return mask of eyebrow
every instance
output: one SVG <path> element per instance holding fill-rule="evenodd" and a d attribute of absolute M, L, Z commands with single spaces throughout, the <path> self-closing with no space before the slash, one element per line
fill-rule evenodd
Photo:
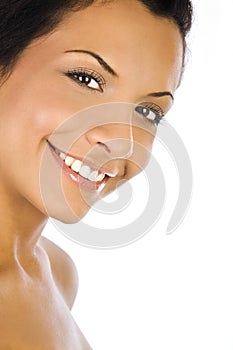
<path fill-rule="evenodd" d="M 162 92 L 156 92 L 148 94 L 148 96 L 157 97 L 170 96 L 174 102 L 174 97 L 172 93 L 168 91 L 164 91 Z"/>
<path fill-rule="evenodd" d="M 82 53 L 87 54 L 91 56 L 96 59 L 99 63 L 104 69 L 106 71 L 111 74 L 111 75 L 115 77 L 119 77 L 117 73 L 108 65 L 106 61 L 105 61 L 97 54 L 93 52 L 86 50 L 80 50 L 76 49 L 74 50 L 68 50 L 64 52 L 67 53 Z"/>
<path fill-rule="evenodd" d="M 91 56 L 96 59 L 103 68 L 103 69 L 109 73 L 113 76 L 119 78 L 119 76 L 107 62 L 101 57 L 97 54 L 93 52 L 88 50 L 74 49 L 72 50 L 67 50 L 63 53 L 82 53 L 87 54 Z M 174 97 L 171 92 L 167 91 L 163 91 L 161 92 L 156 92 L 148 94 L 148 96 L 155 97 L 159 97 L 170 96 L 174 102 Z"/>

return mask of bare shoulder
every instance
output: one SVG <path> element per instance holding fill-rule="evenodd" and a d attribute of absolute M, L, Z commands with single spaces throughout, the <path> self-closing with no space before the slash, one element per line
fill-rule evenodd
<path fill-rule="evenodd" d="M 44 249 L 48 255 L 54 280 L 57 286 L 68 306 L 72 308 L 77 292 L 78 288 L 78 273 L 75 265 L 72 259 L 67 253 L 54 243 L 48 239 L 42 236 L 39 241 L 39 243 Z"/>

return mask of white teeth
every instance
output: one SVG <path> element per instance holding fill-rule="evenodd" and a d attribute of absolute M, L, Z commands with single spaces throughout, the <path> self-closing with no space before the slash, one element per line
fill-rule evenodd
<path fill-rule="evenodd" d="M 59 155 L 62 160 L 65 160 L 66 156 L 65 154 L 61 152 Z"/>
<path fill-rule="evenodd" d="M 96 181 L 99 182 L 97 181 L 102 181 L 104 179 L 105 175 L 106 174 L 101 173 L 100 174 L 97 178 Z"/>
<path fill-rule="evenodd" d="M 80 175 L 88 179 L 89 175 L 91 174 L 91 170 L 89 166 L 85 165 L 83 165 L 80 170 L 79 173 Z"/>
<path fill-rule="evenodd" d="M 70 168 L 77 173 L 78 173 L 83 177 L 93 182 L 99 182 L 103 180 L 105 176 L 105 174 L 103 173 L 99 173 L 98 170 L 96 170 L 92 171 L 90 167 L 86 165 L 82 165 L 82 161 L 78 160 L 76 160 L 73 158 L 69 156 L 67 156 L 63 153 L 61 152 L 59 155 L 59 156 L 65 163 L 68 167 L 72 167 Z"/>
<path fill-rule="evenodd" d="M 65 159 L 65 164 L 68 166 L 72 166 L 70 165 L 74 162 L 74 158 L 73 158 L 69 156 L 68 155 Z"/>
<path fill-rule="evenodd" d="M 97 181 L 98 173 L 98 171 L 96 170 L 92 172 L 91 173 L 88 178 L 88 180 L 95 182 Z"/>
<path fill-rule="evenodd" d="M 80 171 L 82 163 L 80 160 L 75 160 L 72 164 L 71 169 L 73 170 L 77 173 Z"/>

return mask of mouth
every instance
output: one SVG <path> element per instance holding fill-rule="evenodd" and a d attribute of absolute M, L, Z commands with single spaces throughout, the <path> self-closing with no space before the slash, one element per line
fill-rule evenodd
<path fill-rule="evenodd" d="M 57 148 L 53 145 L 47 139 L 47 142 L 52 153 L 58 163 L 61 167 L 65 175 L 68 176 L 71 181 L 77 185 L 82 189 L 90 192 L 94 192 L 96 191 L 100 192 L 105 186 L 109 178 L 115 177 L 116 175 L 106 169 L 100 168 L 87 160 L 80 157 L 75 157 Z"/>

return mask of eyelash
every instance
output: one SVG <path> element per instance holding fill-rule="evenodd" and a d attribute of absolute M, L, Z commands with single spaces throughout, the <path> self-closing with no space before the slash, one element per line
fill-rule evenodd
<path fill-rule="evenodd" d="M 155 125 L 158 126 L 162 118 L 163 120 L 165 119 L 163 110 L 157 105 L 153 103 L 147 103 L 149 104 L 145 104 L 137 106 L 135 109 L 141 116 L 145 109 L 147 113 L 153 112 L 155 115 L 153 118 L 153 119 L 146 117 L 148 116 L 142 116 L 146 118 L 148 122 L 150 122 Z"/>
<path fill-rule="evenodd" d="M 103 88 L 106 84 L 104 79 L 96 72 L 82 67 L 80 67 L 80 68 L 72 70 L 68 70 L 68 71 L 66 74 L 68 77 L 72 79 L 82 87 L 94 91 L 94 92 L 97 91 L 103 92 Z M 88 87 L 85 82 L 81 82 L 79 79 L 80 77 L 84 77 L 93 80 L 99 84 L 100 89 L 96 89 L 91 87 Z"/>
<path fill-rule="evenodd" d="M 80 85 L 81 87 L 86 88 L 92 91 L 93 92 L 103 92 L 103 88 L 106 84 L 105 81 L 102 76 L 101 76 L 96 72 L 92 70 L 87 69 L 83 67 L 81 67 L 76 69 L 70 70 L 69 69 L 67 73 L 64 73 L 70 78 Z M 138 113 L 142 115 L 143 109 L 147 110 L 147 112 L 151 112 L 155 114 L 155 116 L 153 119 L 149 118 L 146 117 L 148 116 L 144 116 L 147 120 L 153 124 L 158 126 L 162 118 L 165 119 L 163 110 L 157 105 L 153 103 L 149 103 L 147 104 L 140 105 L 135 108 L 135 109 Z M 94 81 L 99 84 L 100 89 L 96 89 L 92 87 L 88 87 L 85 82 L 81 82 L 79 79 L 80 77 L 84 77 Z"/>

